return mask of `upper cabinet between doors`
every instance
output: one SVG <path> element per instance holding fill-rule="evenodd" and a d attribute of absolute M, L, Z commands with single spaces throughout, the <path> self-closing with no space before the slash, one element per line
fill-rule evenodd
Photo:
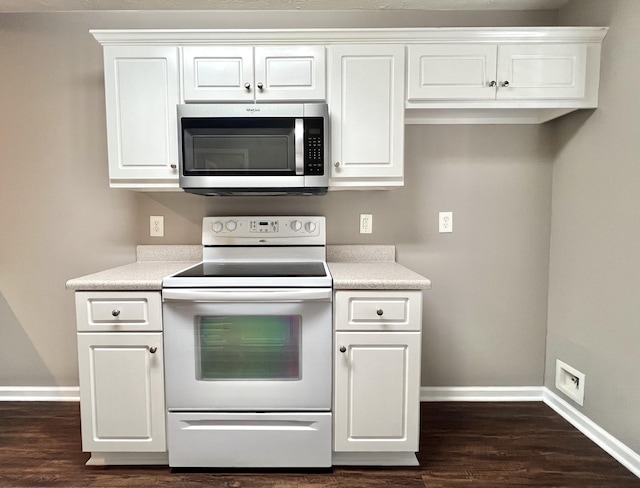
<path fill-rule="evenodd" d="M 104 47 L 105 92 L 110 186 L 142 190 L 178 189 L 177 103 L 327 101 L 330 117 L 330 189 L 392 188 L 404 185 L 404 129 L 407 124 L 542 123 L 578 109 L 598 107 L 601 46 L 607 27 L 529 27 L 523 28 L 300 29 L 260 30 L 96 30 L 90 31 Z"/>
<path fill-rule="evenodd" d="M 184 102 L 190 102 L 313 101 L 322 101 L 326 99 L 325 80 L 325 46 L 255 46 L 217 45 L 215 46 L 185 46 L 182 50 L 182 70 L 184 82 Z"/>

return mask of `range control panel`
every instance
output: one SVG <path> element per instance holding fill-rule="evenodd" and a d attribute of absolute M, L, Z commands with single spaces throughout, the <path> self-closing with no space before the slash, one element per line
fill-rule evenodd
<path fill-rule="evenodd" d="M 267 237 L 269 243 L 286 245 L 297 244 L 306 244 L 310 245 L 325 244 L 325 218 L 317 216 L 281 216 L 255 217 L 238 216 L 234 217 L 207 217 L 203 219 L 203 245 L 245 245 L 254 241 L 261 244 Z"/>

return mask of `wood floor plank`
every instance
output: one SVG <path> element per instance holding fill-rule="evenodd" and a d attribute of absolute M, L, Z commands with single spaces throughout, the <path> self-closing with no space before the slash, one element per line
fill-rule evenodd
<path fill-rule="evenodd" d="M 336 467 L 331 470 L 312 471 L 272 470 L 173 470 L 167 467 L 89 467 L 84 464 L 89 456 L 81 451 L 78 403 L 38 402 L 0 402 L 0 487 L 169 487 L 188 488 L 204 486 L 216 488 L 406 488 L 493 487 L 639 488 L 640 480 L 613 459 L 543 403 L 535 402 L 509 403 L 482 403 L 450 402 L 421 404 L 420 467 Z"/>

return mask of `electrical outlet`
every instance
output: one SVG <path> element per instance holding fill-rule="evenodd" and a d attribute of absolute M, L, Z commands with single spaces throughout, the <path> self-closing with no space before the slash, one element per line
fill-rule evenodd
<path fill-rule="evenodd" d="M 372 232 L 372 214 L 360 214 L 360 233 L 367 234 L 371 234 Z"/>
<path fill-rule="evenodd" d="M 453 230 L 453 212 L 439 212 L 439 233 L 451 233 Z"/>
<path fill-rule="evenodd" d="M 160 237 L 164 237 L 164 220 L 163 216 L 150 216 L 150 236 Z"/>
<path fill-rule="evenodd" d="M 584 397 L 585 375 L 579 371 L 560 360 L 556 358 L 556 374 L 555 385 L 558 390 L 566 395 L 577 403 L 582 406 L 584 401 Z"/>

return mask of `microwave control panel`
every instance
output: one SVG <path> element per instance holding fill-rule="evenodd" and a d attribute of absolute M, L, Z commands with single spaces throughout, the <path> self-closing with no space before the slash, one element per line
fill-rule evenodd
<path fill-rule="evenodd" d="M 309 117 L 304 119 L 304 170 L 304 175 L 324 175 L 324 151 L 323 142 L 324 139 L 323 118 Z"/>

